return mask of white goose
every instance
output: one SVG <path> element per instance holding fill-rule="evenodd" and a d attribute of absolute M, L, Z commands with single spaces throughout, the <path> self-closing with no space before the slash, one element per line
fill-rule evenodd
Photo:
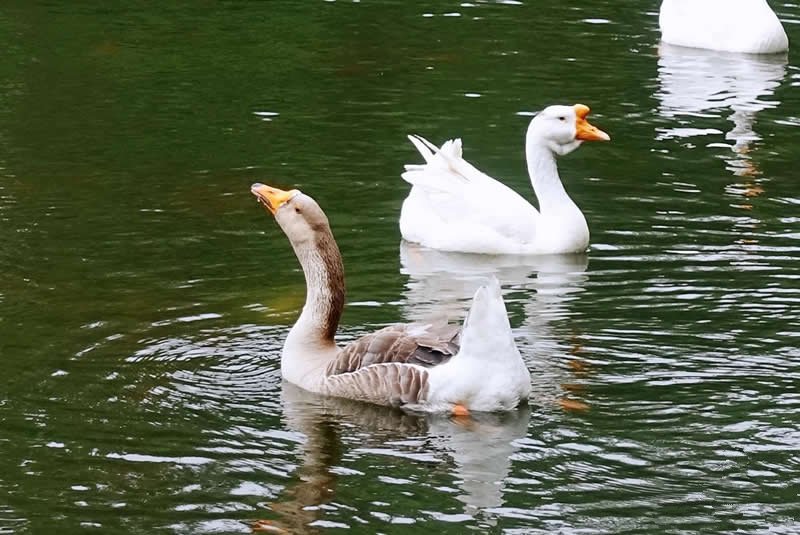
<path fill-rule="evenodd" d="M 250 190 L 276 220 L 289 239 L 303 270 L 307 286 L 306 302 L 298 319 L 290 331 L 284 344 L 281 361 L 281 373 L 286 380 L 312 392 L 429 412 L 450 412 L 457 415 L 466 415 L 473 411 L 510 410 L 530 394 L 530 375 L 515 344 L 498 281 L 494 279 L 475 293 L 472 306 L 462 327 L 440 323 L 394 324 L 340 347 L 333 341 L 345 301 L 344 273 L 341 256 L 324 212 L 313 199 L 297 190 L 285 191 L 255 183 Z"/>
<path fill-rule="evenodd" d="M 730 52 L 764 54 L 786 52 L 789 46 L 788 38 L 778 18 L 765 0 L 662 0 L 659 16 L 659 22 L 662 42 L 688 47 L 710 49 Z"/>
<path fill-rule="evenodd" d="M 463 159 L 460 139 L 447 141 L 440 149 L 420 136 L 408 136 L 427 162 L 422 165 L 407 165 L 402 178 L 413 185 L 402 207 L 400 222 L 401 234 L 405 240 L 439 250 L 491 254 L 556 254 L 584 252 L 589 245 L 589 231 L 584 215 L 566 192 L 557 171 L 556 157 L 570 153 L 586 141 L 610 140 L 610 136 L 589 123 L 586 118 L 590 111 L 586 105 L 577 104 L 573 106 L 551 106 L 544 109 L 531 121 L 526 134 L 526 157 L 529 174 L 539 205 L 539 210 L 510 188 L 481 172 Z"/>

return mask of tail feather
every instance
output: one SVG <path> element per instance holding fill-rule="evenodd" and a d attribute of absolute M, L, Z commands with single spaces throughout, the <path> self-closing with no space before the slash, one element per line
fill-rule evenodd
<path fill-rule="evenodd" d="M 462 143 L 460 139 L 447 140 L 440 149 L 420 135 L 409 135 L 408 138 L 417 149 L 425 160 L 426 164 L 405 164 L 405 172 L 400 176 L 411 184 L 438 191 L 447 191 L 458 188 L 458 184 L 469 180 L 460 170 L 467 168 L 475 169 L 462 159 Z"/>
<path fill-rule="evenodd" d="M 488 355 L 506 355 L 513 356 L 518 355 L 499 282 L 493 275 L 486 285 L 480 287 L 474 295 L 472 305 L 463 325 L 460 338 L 462 354 L 473 355 L 482 358 Z"/>
<path fill-rule="evenodd" d="M 436 146 L 420 136 L 416 135 L 407 135 L 408 138 L 423 157 L 427 163 L 431 163 L 431 162 L 435 155 L 439 150 Z"/>

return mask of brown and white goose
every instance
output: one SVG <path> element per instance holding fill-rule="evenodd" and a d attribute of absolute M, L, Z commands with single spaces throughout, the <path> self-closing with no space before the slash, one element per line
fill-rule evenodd
<path fill-rule="evenodd" d="M 307 286 L 306 302 L 298 319 L 285 340 L 281 361 L 281 373 L 286 380 L 312 392 L 429 412 L 450 412 L 461 415 L 474 411 L 510 410 L 530 394 L 530 375 L 515 344 L 498 281 L 494 279 L 477 290 L 469 313 L 462 326 L 439 323 L 394 324 L 364 336 L 344 346 L 337 345 L 334 338 L 345 303 L 345 285 L 342 259 L 325 214 L 313 199 L 297 190 L 285 191 L 258 183 L 250 188 L 258 200 L 273 216 L 290 241 L 303 270 Z"/>

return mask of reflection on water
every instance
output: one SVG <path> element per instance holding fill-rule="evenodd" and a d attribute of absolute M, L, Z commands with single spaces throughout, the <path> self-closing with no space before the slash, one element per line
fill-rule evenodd
<path fill-rule="evenodd" d="M 245 326 L 227 330 L 206 329 L 201 337 L 153 338 L 126 360 L 132 365 L 158 361 L 162 373 L 130 383 L 129 370 L 109 375 L 108 382 L 121 390 L 118 403 L 135 402 L 143 413 L 139 420 L 128 422 L 128 431 L 142 436 L 151 418 L 158 418 L 166 437 L 176 418 L 196 430 L 171 443 L 131 440 L 120 446 L 112 439 L 94 444 L 97 454 L 121 472 L 158 471 L 172 482 L 171 494 L 177 501 L 170 529 L 180 533 L 226 532 L 311 533 L 333 527 L 354 527 L 367 520 L 394 524 L 421 523 L 419 503 L 406 511 L 398 502 L 430 493 L 433 501 L 423 510 L 433 518 L 450 522 L 477 522 L 487 526 L 498 522 L 495 515 L 485 516 L 485 510 L 504 507 L 507 482 L 519 444 L 528 432 L 530 409 L 527 405 L 505 414 L 477 414 L 468 419 L 412 414 L 395 409 L 314 394 L 279 379 L 277 356 L 287 329 Z M 342 498 L 355 489 L 368 503 L 368 513 L 342 504 Z M 220 489 L 210 489 L 205 480 L 224 480 Z M 380 484 L 373 496 L 360 487 L 374 483 Z M 189 514 L 203 512 L 209 518 L 184 520 Z M 461 505 L 445 507 L 441 501 L 452 501 Z M 114 487 L 97 492 L 115 494 Z"/>
<path fill-rule="evenodd" d="M 662 116 L 676 122 L 677 126 L 659 129 L 658 139 L 687 138 L 719 134 L 723 132 L 709 126 L 710 120 L 724 113 L 732 124 L 725 132 L 725 137 L 733 154 L 723 156 L 728 170 L 741 179 L 727 188 L 728 192 L 747 197 L 757 196 L 764 191 L 757 178 L 761 173 L 753 153 L 754 143 L 763 139 L 755 130 L 758 112 L 779 106 L 774 94 L 786 75 L 787 57 L 779 54 L 766 56 L 728 53 L 674 46 L 662 43 L 659 48 L 658 71 L 659 90 L 655 93 L 660 102 L 659 111 Z M 720 146 L 720 144 L 712 143 L 707 146 Z"/>
<path fill-rule="evenodd" d="M 438 251 L 402 240 L 400 247 L 401 273 L 409 277 L 404 294 L 403 308 L 409 320 L 421 321 L 432 316 L 445 314 L 449 317 L 462 316 L 468 310 L 471 298 L 479 286 L 491 275 L 497 277 L 504 289 L 505 294 L 519 290 L 532 290 L 542 297 L 541 301 L 548 314 L 531 310 L 531 317 L 544 315 L 557 316 L 566 294 L 577 292 L 589 259 L 586 254 L 525 256 L 517 255 L 479 255 Z"/>
<path fill-rule="evenodd" d="M 295 533 L 316 522 L 323 505 L 334 498 L 337 474 L 342 472 L 341 462 L 345 439 L 357 437 L 358 446 L 350 450 L 351 457 L 390 457 L 405 458 L 423 464 L 454 464 L 452 475 L 460 490 L 456 498 L 464 504 L 464 519 L 471 518 L 484 509 L 503 506 L 504 481 L 509 475 L 513 455 L 519 448 L 516 441 L 526 436 L 531 410 L 525 405 L 512 412 L 497 414 L 476 414 L 468 418 L 453 418 L 432 414 L 417 415 L 390 408 L 343 399 L 322 397 L 285 382 L 282 390 L 283 412 L 288 429 L 305 435 L 298 482 L 289 486 L 269 508 L 280 516 L 274 524 Z M 379 499 L 391 502 L 393 485 L 408 483 L 407 473 L 387 473 L 382 476 L 387 490 Z"/>

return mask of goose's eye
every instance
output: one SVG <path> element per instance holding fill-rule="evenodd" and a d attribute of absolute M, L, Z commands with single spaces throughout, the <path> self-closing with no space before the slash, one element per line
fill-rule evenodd
<path fill-rule="evenodd" d="M 566 121 L 566 117 L 562 116 L 561 116 L 557 118 L 560 120 L 558 121 L 564 122 Z"/>
<path fill-rule="evenodd" d="M 299 214 L 301 211 L 301 209 L 297 206 L 295 206 L 294 209 L 297 214 Z"/>

